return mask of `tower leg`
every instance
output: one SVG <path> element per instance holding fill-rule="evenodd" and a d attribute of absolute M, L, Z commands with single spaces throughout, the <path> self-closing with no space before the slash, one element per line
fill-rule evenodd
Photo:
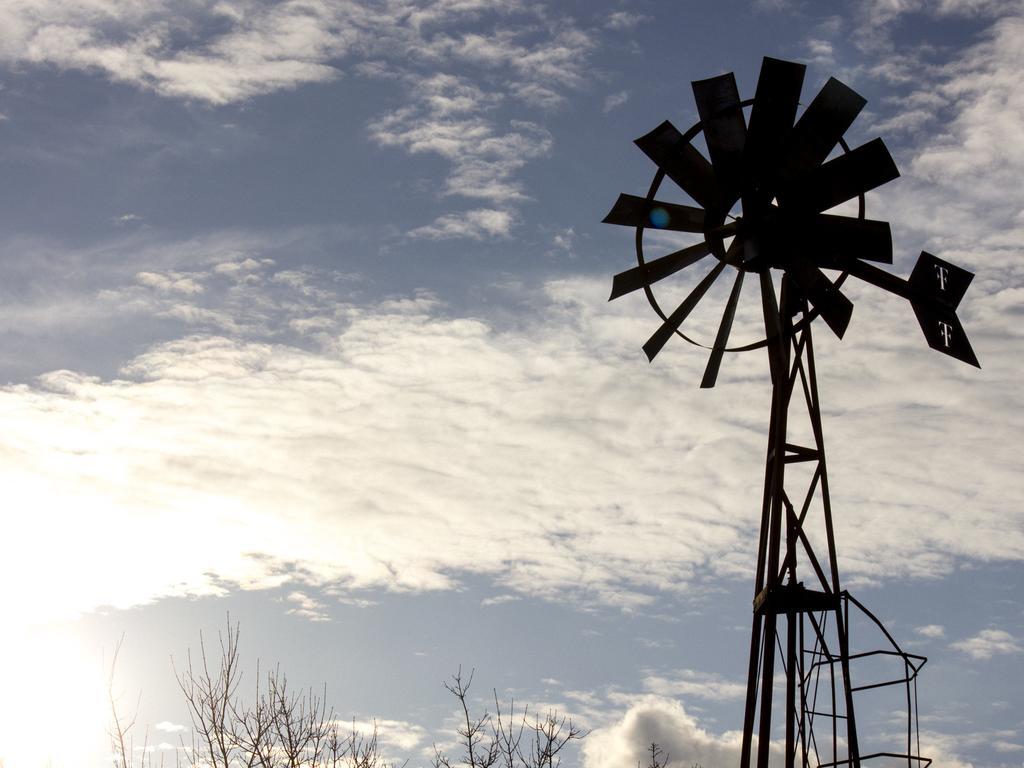
<path fill-rule="evenodd" d="M 792 610 L 787 613 L 787 652 L 786 671 L 787 675 L 786 698 L 788 704 L 786 708 L 785 739 L 785 768 L 794 768 L 796 749 L 795 739 L 796 711 L 797 698 L 796 694 L 797 672 L 797 648 L 796 644 L 797 636 L 797 614 Z"/>
<path fill-rule="evenodd" d="M 754 613 L 748 671 L 748 685 L 746 695 L 746 700 L 740 762 L 741 768 L 747 768 L 750 764 L 751 746 L 753 730 L 753 725 L 757 710 L 758 677 L 762 640 L 762 615 Z"/>
<path fill-rule="evenodd" d="M 777 310 L 770 278 L 762 277 L 762 294 L 773 382 L 771 423 L 767 453 L 748 674 L 740 768 L 768 768 L 772 750 L 773 708 L 780 706 L 785 768 L 829 762 L 827 757 L 811 759 L 808 750 L 822 747 L 813 736 L 813 722 L 823 713 L 810 711 L 805 697 L 804 658 L 805 621 L 814 623 L 815 650 L 810 655 L 811 670 L 827 663 L 832 689 L 830 699 L 845 706 L 842 714 L 833 707 L 828 716 L 833 725 L 845 718 L 846 745 L 839 751 L 836 737 L 830 739 L 833 763 L 859 768 L 860 764 L 849 669 L 848 623 L 842 612 L 818 402 L 808 308 L 783 279 L 781 307 Z M 814 445 L 792 445 L 787 438 L 790 410 L 804 408 L 814 434 Z M 799 462 L 811 465 L 811 481 L 798 493 L 787 493 L 785 466 Z M 822 524 L 827 553 L 820 559 L 812 550 L 805 528 Z M 785 693 L 777 695 L 774 686 L 777 655 L 786 675 Z M 812 613 L 833 614 L 833 621 L 821 623 L 836 640 L 827 642 Z M 798 565 L 815 578 L 810 590 L 797 578 Z M 813 499 L 820 499 L 821 515 L 811 513 Z M 804 500 L 798 510 L 789 499 Z M 753 744 L 756 723 L 757 738 L 756 759 Z"/>

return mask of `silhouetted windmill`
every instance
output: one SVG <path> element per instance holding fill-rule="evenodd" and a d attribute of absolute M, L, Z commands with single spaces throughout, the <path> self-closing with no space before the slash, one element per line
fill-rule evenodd
<path fill-rule="evenodd" d="M 784 766 L 856 766 L 875 757 L 912 766 L 928 766 L 917 741 L 916 677 L 926 658 L 903 652 L 878 620 L 840 585 L 824 451 L 811 328 L 818 315 L 839 338 L 846 330 L 854 306 L 839 289 L 850 275 L 909 300 L 930 347 L 975 366 L 979 365 L 955 311 L 974 275 L 923 251 L 908 281 L 868 263 L 893 263 L 890 224 L 865 218 L 865 193 L 900 175 L 881 138 L 851 149 L 842 137 L 867 102 L 844 84 L 831 78 L 796 120 L 806 66 L 765 57 L 753 99 L 741 100 L 732 73 L 692 83 L 700 121 L 683 134 L 667 121 L 634 142 L 658 167 L 646 197 L 622 194 L 604 222 L 636 228 L 636 266 L 615 276 L 610 299 L 641 289 L 663 322 L 642 347 L 651 361 L 674 334 L 700 347 L 681 328 L 724 270 L 736 272 L 700 386 L 714 387 L 724 352 L 767 347 L 773 389 L 753 605 L 753 621 L 740 768 L 768 768 L 774 704 L 784 712 Z M 906 686 L 906 751 L 862 750 L 855 715 L 855 698 L 862 693 L 895 685 Z M 746 274 L 757 275 L 765 338 L 742 346 L 728 346 Z M 712 255 L 713 266 L 673 311 L 664 313 L 651 286 Z M 701 234 L 701 242 L 654 259 L 645 257 L 644 232 L 649 228 Z M 876 629 L 885 647 L 864 652 L 851 651 L 851 605 Z M 792 414 L 805 408 L 810 437 L 801 445 L 786 436 Z M 667 176 L 700 207 L 656 199 Z M 860 679 L 853 670 L 855 663 L 877 675 L 887 661 L 897 665 L 895 677 Z M 858 216 L 829 215 L 823 212 L 857 198 Z M 785 691 L 774 690 L 777 660 L 785 677 Z M 709 160 L 692 144 L 703 133 Z M 778 301 L 772 270 L 782 273 Z M 798 581 L 798 572 L 812 580 L 813 588 Z M 822 270 L 839 272 L 833 281 Z"/>

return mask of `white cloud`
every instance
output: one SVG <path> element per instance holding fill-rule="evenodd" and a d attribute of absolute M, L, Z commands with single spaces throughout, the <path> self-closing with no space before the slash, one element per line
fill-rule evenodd
<path fill-rule="evenodd" d="M 995 655 L 1012 654 L 1024 652 L 1024 648 L 1014 637 L 1004 630 L 994 629 L 987 629 L 970 638 L 950 644 L 950 647 L 960 651 L 977 660 L 986 660 Z"/>
<path fill-rule="evenodd" d="M 962 189 L 964 184 L 980 185 L 972 188 L 970 197 L 978 202 L 1005 206 L 1017 188 L 1020 169 L 1024 168 L 1024 140 L 1019 129 L 1024 116 L 1024 87 L 1018 75 L 1024 63 L 1024 55 L 1018 42 L 1024 34 L 1024 17 L 1001 19 L 990 29 L 988 40 L 968 50 L 946 69 L 945 76 L 936 90 L 955 111 L 951 119 L 944 124 L 927 147 L 914 158 L 912 168 L 913 174 L 927 181 L 951 189 Z"/>
<path fill-rule="evenodd" d="M 1015 737 L 1017 732 L 995 731 L 991 730 L 975 732 L 940 733 L 925 730 L 921 731 L 921 754 L 932 758 L 932 765 L 954 768 L 975 768 L 975 764 L 958 756 L 973 747 L 987 747 L 1002 739 Z"/>
<path fill-rule="evenodd" d="M 216 590 L 204 574 L 215 568 L 229 581 L 260 587 L 289 577 L 267 563 L 312 562 L 312 581 L 412 589 L 447 588 L 465 571 L 488 574 L 510 589 L 551 597 L 579 588 L 590 598 L 628 607 L 649 601 L 653 590 L 686 589 L 700 568 L 734 576 L 749 571 L 753 532 L 747 509 L 757 490 L 767 400 L 763 361 L 755 354 L 727 361 L 722 385 L 712 394 L 694 389 L 704 359 L 681 345 L 670 346 L 654 367 L 640 365 L 637 347 L 654 326 L 641 301 L 604 304 L 607 285 L 584 279 L 551 283 L 520 329 L 498 329 L 479 319 L 450 317 L 430 298 L 356 307 L 332 292 L 331 282 L 300 270 L 275 270 L 249 243 L 191 244 L 179 250 L 202 253 L 201 268 L 148 269 L 151 285 L 202 286 L 170 296 L 132 285 L 100 295 L 107 309 L 186 320 L 198 335 L 153 348 L 126 367 L 124 380 L 104 381 L 67 371 L 50 374 L 36 386 L 8 388 L 2 400 L 16 449 L 12 485 L 42 522 L 22 521 L 11 539 L 15 554 L 62 524 L 65 505 L 87 508 L 115 537 L 78 536 L 86 548 L 58 542 L 51 559 L 36 565 L 11 557 L 8 567 L 36 574 L 57 613 L 84 611 L 103 598 L 126 606 L 164 594 Z M 961 558 L 1020 558 L 1019 457 L 993 453 L 993 446 L 1012 444 L 1023 425 L 1015 352 L 1024 220 L 1010 195 L 1023 162 L 1013 135 L 999 170 L 989 152 L 987 116 L 998 117 L 993 92 L 1018 114 L 1016 20 L 1006 19 L 911 103 L 949 114 L 948 130 L 924 145 L 899 193 L 880 196 L 900 238 L 910 229 L 946 258 L 984 265 L 961 311 L 986 371 L 966 371 L 925 350 L 906 305 L 859 285 L 848 289 L 858 308 L 843 347 L 820 335 L 820 368 L 842 573 L 854 581 L 945 574 Z M 503 99 L 463 79 L 426 77 L 419 101 L 374 123 L 375 139 L 415 153 L 434 153 L 453 162 L 446 192 L 486 198 L 524 194 L 513 177 L 526 151 L 550 151 L 550 138 L 534 124 L 510 122 L 504 134 L 490 113 Z M 143 566 L 148 578 L 133 584 L 101 570 L 67 589 L 57 563 L 116 562 L 122 535 L 142 535 L 158 526 L 187 557 Z M 418 236 L 478 238 L 507 235 L 515 218 L 510 211 L 482 208 L 413 230 Z M 257 519 L 229 557 L 186 535 L 191 523 L 226 532 L 247 519 Z M 500 64 L 518 42 L 498 38 L 440 45 Z M 925 175 L 943 152 L 965 153 L 975 163 L 953 163 L 946 179 Z M 685 492 L 664 475 L 665 456 L 684 456 Z M 477 513 L 482 504 L 491 516 L 519 521 L 498 540 Z M 318 530 L 347 537 L 345 554 L 324 551 Z M 282 327 L 302 335 L 302 348 L 281 342 Z M 694 318 L 697 330 L 712 335 L 717 319 Z M 613 459 L 624 454 L 641 458 L 626 472 Z M 988 195 L 1000 184 L 1004 189 L 1002 209 Z M 135 420 L 153 427 L 145 435 L 126 426 Z M 452 529 L 474 546 L 445 540 Z M 971 526 L 950 510 L 971 509 Z M 183 403 L 199 404 L 174 420 Z M 238 338 L 210 336 L 224 328 Z"/>
<path fill-rule="evenodd" d="M 874 122 L 871 130 L 885 136 L 902 133 L 915 133 L 934 120 L 935 116 L 934 112 L 926 109 L 905 109 L 885 119 Z"/>
<path fill-rule="evenodd" d="M 555 234 L 552 239 L 552 248 L 549 254 L 573 258 L 575 255 L 574 243 L 576 238 L 576 233 L 574 227 L 568 227 L 563 230 Z"/>
<path fill-rule="evenodd" d="M 368 121 L 370 138 L 382 146 L 399 147 L 412 154 L 436 153 L 452 164 L 441 192 L 509 205 L 528 197 L 516 175 L 527 163 L 550 153 L 553 138 L 544 127 L 520 113 L 523 107 L 550 110 L 564 103 L 566 90 L 588 87 L 589 56 L 598 44 L 596 37 L 573 21 L 520 2 L 499 3 L 488 0 L 388 0 L 291 0 L 268 4 L 247 0 L 199 0 L 185 8 L 168 0 L 146 3 L 95 0 L 81 5 L 48 0 L 7 4 L 0 11 L 0 60 L 93 72 L 171 97 L 221 106 L 304 84 L 334 80 L 346 69 L 399 84 L 409 92 L 406 104 Z M 420 234 L 453 238 L 461 230 L 445 223 L 424 227 Z M 474 226 L 468 236 L 476 237 L 489 231 L 487 226 Z M 616 24 L 636 21 L 630 14 L 618 14 Z M 500 105 L 507 105 L 502 116 L 494 113 Z M 449 71 L 455 66 L 465 73 L 458 76 Z"/>
<path fill-rule="evenodd" d="M 348 730 L 352 730 L 367 737 L 375 731 L 386 756 L 393 749 L 399 754 L 408 754 L 422 743 L 427 738 L 427 732 L 422 726 L 408 721 L 389 719 L 375 719 L 370 721 L 354 720 L 338 723 L 339 727 Z"/>
<path fill-rule="evenodd" d="M 937 638 L 945 637 L 945 630 L 943 626 L 934 624 L 930 624 L 924 626 L 916 627 L 914 631 L 921 636 L 932 639 Z"/>
<path fill-rule="evenodd" d="M 160 293 L 177 293 L 187 295 L 202 293 L 203 287 L 199 279 L 201 275 L 195 276 L 183 275 L 179 273 L 170 273 L 164 274 L 152 272 L 140 272 L 135 276 L 139 284 L 153 289 Z"/>
<path fill-rule="evenodd" d="M 158 722 L 153 727 L 158 731 L 169 733 L 179 733 L 185 731 L 186 729 L 185 725 L 177 724 L 167 720 Z"/>
<path fill-rule="evenodd" d="M 468 64 L 490 68 L 508 68 L 519 78 L 532 82 L 552 84 L 562 87 L 579 87 L 584 83 L 587 72 L 586 65 L 587 55 L 596 45 L 592 37 L 585 31 L 567 24 L 563 29 L 554 28 L 549 36 L 536 43 L 524 41 L 522 32 L 501 28 L 490 34 L 470 33 L 435 36 L 423 53 L 439 59 L 453 57 Z"/>
<path fill-rule="evenodd" d="M 923 13 L 936 16 L 995 17 L 1020 12 L 1021 8 L 1020 0 L 937 0 L 862 0 L 861 11 L 864 18 L 876 24 L 888 24 L 905 15 Z"/>
<path fill-rule="evenodd" d="M 334 79 L 339 73 L 328 62 L 346 54 L 357 41 L 370 17 L 357 3 L 306 0 L 267 5 L 241 0 L 234 2 L 200 2 L 192 5 L 184 16 L 179 5 L 169 2 L 139 3 L 111 0 L 72 4 L 53 1 L 7 3 L 0 15 L 4 32 L 0 40 L 0 59 L 101 72 L 111 79 L 147 88 L 165 96 L 194 99 L 214 104 L 224 104 L 300 84 Z M 212 38 L 198 37 L 198 29 L 227 28 Z"/>
<path fill-rule="evenodd" d="M 629 97 L 629 93 L 626 91 L 621 91 L 613 94 L 609 94 L 605 99 L 603 109 L 606 114 L 613 110 L 625 105 L 628 101 Z"/>
<path fill-rule="evenodd" d="M 487 92 L 462 78 L 443 73 L 435 73 L 414 81 L 414 87 L 416 92 L 423 101 L 431 114 L 437 117 L 446 117 L 454 114 L 475 113 L 497 105 L 502 99 L 502 93 Z"/>
<path fill-rule="evenodd" d="M 625 766 L 646 765 L 645 754 L 651 743 L 657 743 L 669 757 L 673 765 L 688 765 L 723 766 L 738 763 L 740 754 L 740 733 L 729 732 L 720 736 L 705 731 L 678 701 L 651 695 L 643 697 L 633 704 L 618 722 L 595 730 L 583 741 L 582 749 L 585 768 L 618 768 Z"/>
<path fill-rule="evenodd" d="M 615 11 L 608 15 L 605 25 L 608 29 L 619 31 L 631 30 L 642 22 L 650 19 L 647 16 L 626 11 Z"/>
<path fill-rule="evenodd" d="M 226 586 L 265 587 L 290 581 L 327 587 L 340 595 L 359 588 L 445 589 L 467 571 L 493 578 L 506 592 L 630 607 L 650 602 L 658 591 L 690 590 L 698 574 L 746 576 L 752 567 L 756 531 L 749 504 L 758 497 L 768 399 L 767 372 L 759 353 L 729 358 L 716 391 L 697 390 L 704 356 L 675 343 L 650 367 L 637 349 L 655 325 L 641 299 L 606 303 L 607 281 L 581 278 L 548 283 L 511 328 L 453 314 L 427 294 L 365 306 L 344 299 L 345 285 L 302 270 L 276 270 L 253 253 L 258 267 L 233 275 L 174 267 L 175 275 L 204 275 L 204 292 L 135 304 L 130 312 L 181 317 L 200 332 L 147 349 L 111 381 L 64 370 L 0 391 L 6 459 L 0 470 L 12 504 L 33 512 L 13 517 L 5 538 L 0 577 L 33 581 L 34 594 L 7 593 L 6 613 L 32 619 L 74 615 L 102 604 L 134 606 L 162 595 L 220 593 Z M 866 290 L 851 293 L 859 308 L 843 347 L 819 334 L 819 361 L 841 569 L 847 580 L 941 575 L 961 558 L 1018 559 L 1024 549 L 1014 497 L 1021 459 L 991 449 L 1013 441 L 1023 412 L 1014 366 L 994 366 L 981 381 L 924 348 L 906 308 Z M 712 336 L 721 310 L 713 291 L 706 316 L 694 316 L 693 332 Z M 680 676 L 663 684 L 699 686 L 712 691 L 717 681 Z M 938 435 L 957 435 L 956 462 L 950 463 Z M 211 265 L 227 263 L 219 250 L 197 249 Z M 980 312 L 973 330 L 997 343 Z M 983 285 L 971 301 L 984 307 L 993 294 Z M 219 337 L 213 328 L 231 325 L 236 338 Z M 744 303 L 736 329 L 753 319 Z M 985 340 L 981 359 L 999 357 Z M 141 286 L 110 291 L 129 298 Z M 281 328 L 303 335 L 285 343 Z M 137 547 L 157 535 L 159 548 Z"/>
<path fill-rule="evenodd" d="M 806 43 L 808 51 L 808 56 L 811 61 L 822 66 L 832 66 L 835 62 L 832 43 L 826 39 L 811 38 Z"/>
<path fill-rule="evenodd" d="M 233 276 L 256 271 L 264 267 L 273 265 L 273 261 L 267 259 L 257 260 L 250 257 L 247 257 L 239 260 L 222 262 L 215 265 L 213 271 L 218 274 Z M 274 276 L 282 279 L 283 273 L 279 272 Z"/>
<path fill-rule="evenodd" d="M 287 614 L 295 615 L 316 622 L 322 622 L 331 620 L 324 604 L 306 593 L 297 590 L 289 593 L 285 598 L 290 607 L 286 610 Z"/>
<path fill-rule="evenodd" d="M 511 594 L 502 594 L 482 599 L 480 604 L 485 607 L 504 604 L 517 601 L 521 599 L 519 596 Z"/>
<path fill-rule="evenodd" d="M 993 746 L 998 752 L 1007 753 L 1024 751 L 1024 745 L 1018 743 L 1005 740 L 998 740 L 993 742 Z"/>
<path fill-rule="evenodd" d="M 536 36 L 536 25 L 526 25 L 526 30 L 494 26 L 488 31 L 459 31 L 459 25 L 475 24 L 487 14 L 495 23 L 514 14 L 536 15 L 536 10 L 517 2 L 498 3 L 487 0 L 393 0 L 385 4 L 352 0 L 289 0 L 269 5 L 248 0 L 200 0 L 185 7 L 167 0 L 144 3 L 114 0 L 69 4 L 53 0 L 19 0 L 0 8 L 0 60 L 100 72 L 111 79 L 146 88 L 168 97 L 189 99 L 221 105 L 301 85 L 339 78 L 342 64 L 357 67 L 365 74 L 400 77 L 451 60 L 505 72 L 520 84 L 577 87 L 585 81 L 586 55 L 597 45 L 590 35 L 572 23 L 549 20 L 546 34 Z M 398 62 L 397 72 L 386 60 Z"/>
<path fill-rule="evenodd" d="M 667 697 L 680 697 L 685 699 L 700 698 L 718 701 L 740 699 L 745 695 L 746 683 L 742 682 L 722 680 L 719 676 L 688 669 L 682 669 L 673 672 L 671 676 L 657 675 L 646 676 L 643 681 L 644 689 L 656 695 Z"/>
<path fill-rule="evenodd" d="M 510 89 L 517 99 L 530 106 L 548 110 L 554 109 L 563 105 L 566 98 L 556 90 L 536 82 L 517 82 L 510 85 Z"/>
<path fill-rule="evenodd" d="M 481 240 L 490 237 L 507 237 L 511 230 L 513 222 L 512 214 L 507 211 L 492 209 L 477 209 L 460 213 L 448 214 L 440 217 L 431 224 L 416 228 L 408 233 L 409 237 L 440 240 L 459 238 Z"/>
<path fill-rule="evenodd" d="M 491 119 L 478 115 L 455 115 L 440 112 L 427 94 L 419 103 L 397 109 L 371 122 L 368 128 L 371 138 L 382 145 L 400 147 L 413 154 L 431 153 L 439 155 L 451 163 L 451 169 L 445 184 L 445 194 L 507 203 L 527 198 L 521 185 L 513 176 L 530 160 L 545 156 L 552 147 L 551 134 L 535 122 L 512 120 L 506 128 L 501 128 Z"/>

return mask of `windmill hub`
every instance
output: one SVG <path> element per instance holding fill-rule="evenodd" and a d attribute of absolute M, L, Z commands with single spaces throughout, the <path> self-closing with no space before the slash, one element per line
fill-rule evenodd
<path fill-rule="evenodd" d="M 788 265 L 785 258 L 785 249 L 779 247 L 778 235 L 785 217 L 777 206 L 746 200 L 743 205 L 743 213 L 735 219 L 737 227 L 736 236 L 741 239 L 743 250 L 741 258 L 736 264 L 737 268 L 750 272 L 762 272 L 771 268 L 785 269 Z"/>

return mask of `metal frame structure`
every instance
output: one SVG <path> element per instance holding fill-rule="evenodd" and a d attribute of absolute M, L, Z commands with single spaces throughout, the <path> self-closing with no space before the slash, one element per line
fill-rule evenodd
<path fill-rule="evenodd" d="M 932 762 L 920 756 L 917 716 L 916 678 L 926 657 L 903 652 L 875 616 L 840 586 L 812 338 L 812 313 L 785 277 L 778 306 L 769 275 L 762 277 L 766 332 L 773 390 L 753 606 L 753 617 L 740 768 L 755 765 L 764 768 L 769 764 L 774 710 L 781 709 L 785 720 L 784 766 L 859 766 L 862 762 L 881 757 L 905 761 L 907 766 L 925 768 Z M 903 684 L 907 693 L 907 743 L 905 752 L 861 753 L 855 714 L 854 696 L 858 691 Z M 881 631 L 891 647 L 856 653 L 850 653 L 850 602 Z M 903 675 L 886 681 L 856 684 L 850 666 L 859 659 L 890 655 L 902 661 Z M 799 445 L 786 439 L 791 410 L 803 411 L 810 422 L 812 445 Z M 787 482 L 786 468 L 797 463 L 811 469 L 804 484 Z M 810 530 L 816 523 L 825 546 L 819 555 L 812 546 Z M 786 682 L 781 698 L 774 687 L 777 662 L 781 663 Z M 798 577 L 806 571 L 814 586 L 808 589 Z"/>
<path fill-rule="evenodd" d="M 714 387 L 724 354 L 767 347 L 773 392 L 766 460 L 740 768 L 767 768 L 774 759 L 775 715 L 783 719 L 782 762 L 786 768 L 853 766 L 882 759 L 912 768 L 928 768 L 917 740 L 916 679 L 926 658 L 904 652 L 874 615 L 840 586 L 811 329 L 818 317 L 841 339 L 854 308 L 840 288 L 852 276 L 909 301 L 930 347 L 944 354 L 980 368 L 955 311 L 974 275 L 923 251 L 907 280 L 869 263 L 892 264 L 892 238 L 888 222 L 865 219 L 865 193 L 900 176 L 881 138 L 851 149 L 843 137 L 867 101 L 832 77 L 797 118 L 805 65 L 765 57 L 754 97 L 741 101 L 732 72 L 691 84 L 700 120 L 683 134 L 667 120 L 634 143 L 658 167 L 646 197 L 621 194 L 604 222 L 636 228 L 636 266 L 614 276 L 610 299 L 641 290 L 662 322 L 642 348 L 651 362 L 673 336 L 711 351 L 700 387 Z M 870 751 L 858 728 L 855 705 L 858 692 L 904 686 L 908 729 L 905 749 Z M 685 333 L 682 326 L 718 278 L 731 267 L 736 274 L 713 345 L 703 345 Z M 740 347 L 728 344 L 746 274 L 758 275 L 765 337 Z M 710 256 L 717 262 L 672 312 L 662 310 L 651 287 Z M 650 260 L 644 253 L 644 230 L 652 228 L 703 235 L 700 242 Z M 881 649 L 851 650 L 850 620 L 858 615 L 883 638 Z M 881 680 L 862 679 L 853 667 L 893 659 L 898 672 Z M 666 177 L 696 202 L 697 206 L 655 199 Z M 857 217 L 826 213 L 835 205 L 858 199 Z M 798 443 L 791 426 L 798 414 L 806 418 L 811 432 Z M 777 300 L 773 271 L 782 273 L 781 292 Z M 692 142 L 703 134 L 707 158 Z M 776 690 L 778 667 L 785 678 L 784 690 Z M 834 281 L 821 270 L 839 271 Z"/>

